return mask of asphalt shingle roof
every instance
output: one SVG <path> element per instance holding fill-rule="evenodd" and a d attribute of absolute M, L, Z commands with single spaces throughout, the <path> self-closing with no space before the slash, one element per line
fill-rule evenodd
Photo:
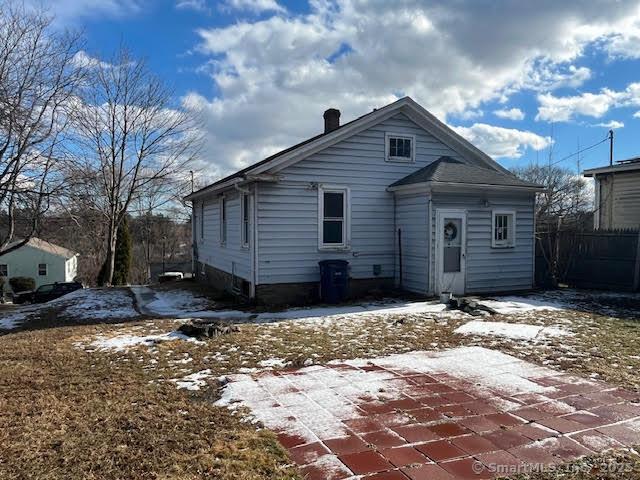
<path fill-rule="evenodd" d="M 429 165 L 391 184 L 390 187 L 430 182 L 451 183 L 472 184 L 506 186 L 531 187 L 539 187 L 538 185 L 519 179 L 515 175 L 511 175 L 494 170 L 465 163 L 447 156 L 443 156 Z"/>

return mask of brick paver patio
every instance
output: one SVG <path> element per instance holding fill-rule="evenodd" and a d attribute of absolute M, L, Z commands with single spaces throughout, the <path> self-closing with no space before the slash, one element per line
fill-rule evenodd
<path fill-rule="evenodd" d="M 456 349 L 441 353 L 419 352 L 376 359 L 230 377 L 221 404 L 249 406 L 255 418 L 274 431 L 308 479 L 342 479 L 359 476 L 372 480 L 397 480 L 490 478 L 569 461 L 578 457 L 640 442 L 640 399 L 637 394 L 594 381 L 539 367 L 495 351 L 474 347 Z"/>

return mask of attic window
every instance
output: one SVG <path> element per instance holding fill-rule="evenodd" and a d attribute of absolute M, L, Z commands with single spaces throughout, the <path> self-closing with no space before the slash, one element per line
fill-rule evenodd
<path fill-rule="evenodd" d="M 415 136 L 411 135 L 395 134 L 386 133 L 386 152 L 385 157 L 386 161 L 397 162 L 415 162 Z"/>

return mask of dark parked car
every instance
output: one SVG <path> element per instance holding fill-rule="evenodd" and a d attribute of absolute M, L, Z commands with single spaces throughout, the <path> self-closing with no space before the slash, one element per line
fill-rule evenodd
<path fill-rule="evenodd" d="M 42 303 L 59 298 L 69 293 L 83 288 L 82 284 L 78 282 L 65 282 L 63 283 L 58 283 L 42 285 L 34 291 L 21 292 L 14 295 L 13 300 L 14 304 L 29 303 Z"/>

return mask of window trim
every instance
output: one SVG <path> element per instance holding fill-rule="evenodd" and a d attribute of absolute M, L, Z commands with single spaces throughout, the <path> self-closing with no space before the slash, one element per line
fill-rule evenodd
<path fill-rule="evenodd" d="M 351 207 L 350 188 L 345 186 L 331 185 L 320 185 L 318 188 L 318 249 L 324 251 L 347 250 L 351 249 Z M 343 234 L 342 243 L 338 244 L 333 243 L 327 244 L 324 243 L 324 193 L 339 193 L 343 194 Z"/>
<path fill-rule="evenodd" d="M 38 276 L 47 276 L 48 274 L 48 264 L 46 263 L 39 263 L 38 266 Z M 45 274 L 41 273 L 41 266 L 44 265 L 44 270 Z"/>
<path fill-rule="evenodd" d="M 514 210 L 496 209 L 498 210 L 492 210 L 491 235 L 491 244 L 492 248 L 500 249 L 503 248 L 514 248 L 516 245 L 516 211 Z M 495 239 L 496 221 L 496 217 L 500 215 L 510 215 L 512 219 L 512 222 L 507 231 L 507 241 L 499 241 Z"/>
<path fill-rule="evenodd" d="M 221 246 L 225 246 L 227 242 L 227 233 L 228 235 L 227 226 L 227 198 L 225 195 L 221 195 L 219 199 L 219 242 Z"/>
<path fill-rule="evenodd" d="M 398 133 L 390 132 L 385 132 L 385 161 L 389 162 L 408 163 L 415 163 L 415 150 L 416 146 L 415 139 L 415 135 L 409 134 Z M 399 139 L 407 139 L 411 140 L 411 154 L 410 158 L 394 156 L 390 156 L 390 140 L 394 138 Z"/>
<path fill-rule="evenodd" d="M 249 248 L 250 244 L 251 232 L 251 195 L 247 193 L 241 193 L 240 198 L 240 207 L 241 215 L 240 219 L 241 235 L 241 244 L 242 248 Z M 246 199 L 246 205 L 244 204 Z"/>

